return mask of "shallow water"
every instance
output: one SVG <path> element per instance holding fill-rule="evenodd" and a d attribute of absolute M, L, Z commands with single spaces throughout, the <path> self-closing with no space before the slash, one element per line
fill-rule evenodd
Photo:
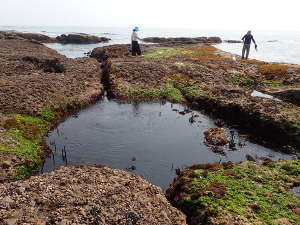
<path fill-rule="evenodd" d="M 300 197 L 300 186 L 297 186 L 292 189 L 294 195 L 297 195 L 295 196 Z"/>
<path fill-rule="evenodd" d="M 215 127 L 214 121 L 196 111 L 181 115 L 185 109 L 182 105 L 154 103 L 122 103 L 104 100 L 82 111 L 77 115 L 69 118 L 50 133 L 46 141 L 50 146 L 53 152 L 44 164 L 43 172 L 48 172 L 59 166 L 85 164 L 101 164 L 115 168 L 131 171 L 144 177 L 152 183 L 166 189 L 175 176 L 175 169 L 201 163 L 233 161 L 234 162 L 245 161 L 247 153 L 257 158 L 262 157 L 268 157 L 275 160 L 282 159 L 290 159 L 294 156 L 278 152 L 248 141 L 245 135 L 236 135 L 235 139 L 237 151 L 232 151 L 227 146 L 224 148 L 225 154 L 214 153 L 210 148 L 205 145 L 203 131 L 208 128 Z M 191 114 L 199 115 L 194 123 L 190 123 Z M 225 131 L 229 137 L 230 129 L 225 127 Z"/>

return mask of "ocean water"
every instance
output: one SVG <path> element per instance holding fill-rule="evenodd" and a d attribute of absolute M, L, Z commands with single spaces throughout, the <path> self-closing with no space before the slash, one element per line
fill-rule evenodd
<path fill-rule="evenodd" d="M 86 52 L 90 51 L 95 47 L 113 44 L 121 44 L 130 43 L 131 28 L 95 27 L 41 27 L 19 26 L 0 26 L 0 30 L 13 30 L 25 32 L 32 32 L 44 34 L 53 37 L 63 34 L 78 32 L 91 34 L 99 36 L 104 36 L 112 39 L 109 43 L 90 45 L 72 45 L 50 44 L 46 45 L 71 58 L 83 57 Z M 300 31 L 253 31 L 254 38 L 255 38 L 258 45 L 258 51 L 254 51 L 254 45 L 251 49 L 250 58 L 271 62 L 282 62 L 296 64 L 300 64 Z M 140 34 L 141 37 L 159 36 L 160 37 L 188 37 L 211 36 L 218 36 L 225 40 L 240 40 L 247 31 L 229 30 L 212 30 L 190 29 L 168 29 L 142 28 Z M 235 44 L 223 43 L 215 46 L 220 49 L 232 53 L 240 55 L 242 48 L 242 43 Z"/>

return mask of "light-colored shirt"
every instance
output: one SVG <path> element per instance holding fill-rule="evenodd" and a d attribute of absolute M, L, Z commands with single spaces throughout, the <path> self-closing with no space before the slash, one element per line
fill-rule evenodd
<path fill-rule="evenodd" d="M 136 31 L 133 31 L 132 33 L 131 40 L 134 41 L 138 41 L 139 39 L 139 37 Z"/>

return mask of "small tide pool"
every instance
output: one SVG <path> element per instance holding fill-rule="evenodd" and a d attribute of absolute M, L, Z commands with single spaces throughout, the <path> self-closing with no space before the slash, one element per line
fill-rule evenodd
<path fill-rule="evenodd" d="M 167 103 L 126 103 L 104 99 L 98 103 L 83 110 L 78 114 L 68 118 L 49 134 L 46 140 L 52 151 L 43 166 L 42 172 L 48 172 L 60 166 L 88 164 L 102 164 L 110 167 L 129 171 L 142 176 L 151 183 L 166 189 L 176 175 L 176 168 L 181 169 L 194 164 L 231 161 L 236 162 L 244 161 L 251 156 L 258 161 L 264 158 L 269 158 L 273 160 L 286 159 L 292 159 L 294 156 L 259 145 L 248 140 L 247 135 L 241 133 L 237 130 L 227 127 L 223 128 L 230 140 L 234 130 L 234 140 L 237 149 L 233 150 L 227 146 L 223 147 L 223 154 L 214 151 L 204 143 L 204 131 L 209 128 L 216 127 L 215 121 L 197 111 L 193 111 L 181 105 Z"/>

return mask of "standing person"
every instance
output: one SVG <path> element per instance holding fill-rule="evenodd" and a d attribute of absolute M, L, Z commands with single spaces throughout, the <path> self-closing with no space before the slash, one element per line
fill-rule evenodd
<path fill-rule="evenodd" d="M 137 32 L 139 31 L 139 27 L 135 27 L 133 30 L 131 38 L 132 42 L 132 56 L 141 55 L 141 51 L 140 46 L 138 42 L 138 40 L 143 40 L 140 38 L 139 37 Z"/>
<path fill-rule="evenodd" d="M 244 37 L 242 39 L 244 43 L 242 53 L 242 59 L 245 59 L 245 51 L 246 53 L 246 58 L 247 60 L 250 52 L 250 50 L 251 42 L 252 40 L 255 45 L 256 50 L 257 49 L 257 45 L 251 33 L 251 31 L 248 31 L 246 35 L 244 35 Z"/>

